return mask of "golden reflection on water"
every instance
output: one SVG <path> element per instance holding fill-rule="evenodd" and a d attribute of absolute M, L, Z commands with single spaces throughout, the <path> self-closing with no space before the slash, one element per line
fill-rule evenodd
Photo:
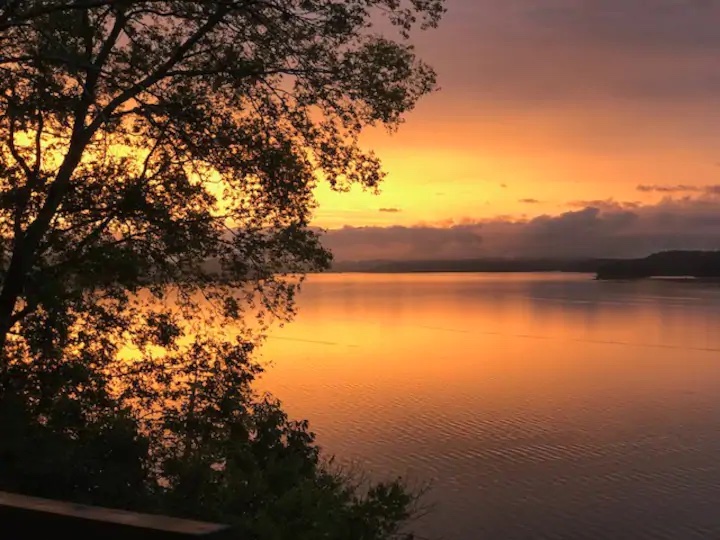
<path fill-rule="evenodd" d="M 299 315 L 294 322 L 273 332 L 261 352 L 274 365 L 265 377 L 265 387 L 281 386 L 286 400 L 294 401 L 292 389 L 350 384 L 354 386 L 384 386 L 396 393 L 415 392 L 418 385 L 439 396 L 449 383 L 455 390 L 482 390 L 483 394 L 502 399 L 509 393 L 542 394 L 553 400 L 553 388 L 566 384 L 600 387 L 601 379 L 615 390 L 645 382 L 677 384 L 677 377 L 687 376 L 694 359 L 701 362 L 708 352 L 720 351 L 713 300 L 720 302 L 720 290 L 682 287 L 658 292 L 658 288 L 673 284 L 596 283 L 584 275 L 405 275 L 333 274 L 311 277 L 300 297 Z M 648 374 L 648 361 L 655 368 Z"/>
<path fill-rule="evenodd" d="M 536 530 L 554 534 L 551 516 L 587 527 L 601 526 L 620 539 L 624 520 L 613 518 L 611 493 L 634 493 L 638 498 L 625 504 L 625 514 L 652 512 L 663 505 L 692 503 L 694 526 L 705 526 L 703 508 L 683 486 L 716 477 L 718 493 L 702 491 L 704 497 L 720 495 L 720 469 L 715 464 L 720 439 L 711 434 L 720 433 L 720 331 L 720 288 L 698 284 L 645 282 L 625 283 L 596 282 L 586 275 L 441 274 L 395 275 L 334 274 L 310 277 L 301 295 L 297 320 L 272 332 L 261 353 L 271 365 L 259 385 L 281 398 L 292 415 L 309 419 L 322 445 L 342 458 L 358 461 L 377 474 L 404 474 L 435 482 L 434 496 L 443 503 L 425 526 L 450 538 L 469 538 L 472 530 L 498 534 L 494 527 L 524 511 Z M 583 505 L 600 496 L 605 502 L 593 516 L 584 514 Z M 680 533 L 670 525 L 659 523 L 652 539 Z M 526 538 L 518 531 L 502 529 L 506 538 Z M 632 472 L 650 466 L 639 480 Z M 645 535 L 633 524 L 635 538 Z"/>

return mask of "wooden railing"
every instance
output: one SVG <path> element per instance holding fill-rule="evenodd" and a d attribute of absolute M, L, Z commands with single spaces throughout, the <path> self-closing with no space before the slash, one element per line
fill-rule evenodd
<path fill-rule="evenodd" d="M 4 540 L 17 540 L 29 538 L 37 538 L 41 540 L 52 540 L 58 538 L 67 538 L 75 540 L 176 540 L 197 538 L 207 540 L 225 540 L 233 537 L 230 528 L 224 525 L 90 506 L 33 497 L 0 491 L 0 537 Z"/>

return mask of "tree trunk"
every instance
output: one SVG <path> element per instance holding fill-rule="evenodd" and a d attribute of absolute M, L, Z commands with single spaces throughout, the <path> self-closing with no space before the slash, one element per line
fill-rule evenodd
<path fill-rule="evenodd" d="M 5 350 L 8 334 L 13 325 L 13 316 L 16 305 L 23 292 L 27 274 L 34 262 L 38 249 L 43 238 L 49 229 L 52 221 L 66 193 L 73 174 L 81 159 L 89 139 L 85 132 L 74 136 L 70 143 L 69 149 L 48 192 L 47 197 L 35 220 L 30 224 L 20 238 L 16 238 L 10 263 L 0 293 L 0 372 L 4 369 L 6 363 Z"/>
<path fill-rule="evenodd" d="M 4 370 L 6 361 L 4 357 L 4 352 L 8 334 L 12 326 L 12 317 L 18 298 L 22 291 L 22 276 L 23 274 L 21 264 L 13 254 L 12 260 L 8 269 L 0 296 L 0 371 Z"/>

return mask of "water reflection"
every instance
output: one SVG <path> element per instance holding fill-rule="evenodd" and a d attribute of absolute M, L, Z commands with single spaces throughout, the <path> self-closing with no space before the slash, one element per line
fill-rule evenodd
<path fill-rule="evenodd" d="M 720 519 L 712 503 L 720 498 L 720 370 L 717 365 L 720 348 L 720 288 L 693 284 L 644 282 L 603 284 L 580 275 L 455 275 L 329 275 L 312 277 L 301 294 L 298 320 L 273 334 L 263 352 L 273 363 L 262 384 L 282 398 L 291 414 L 310 419 L 322 444 L 342 457 L 358 461 L 379 475 L 400 473 L 434 481 L 433 497 L 439 508 L 420 525 L 424 534 L 452 539 L 514 538 L 720 538 Z"/>

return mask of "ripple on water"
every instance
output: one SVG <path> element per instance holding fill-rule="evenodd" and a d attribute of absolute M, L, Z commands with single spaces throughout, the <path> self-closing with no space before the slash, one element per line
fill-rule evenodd
<path fill-rule="evenodd" d="M 720 539 L 720 356 L 720 295 L 718 291 L 653 283 L 608 284 L 580 278 L 517 276 L 507 278 L 434 276 L 332 277 L 326 280 L 311 278 L 302 294 L 298 321 L 287 328 L 295 336 L 312 336 L 307 342 L 269 341 L 270 354 L 277 362 L 267 375 L 267 386 L 284 401 L 293 415 L 308 418 L 322 445 L 345 461 L 354 461 L 378 477 L 406 475 L 413 481 L 433 484 L 427 500 L 435 509 L 415 526 L 423 536 L 453 540 L 663 540 Z M 332 348 L 319 342 L 354 343 L 358 347 Z"/>

